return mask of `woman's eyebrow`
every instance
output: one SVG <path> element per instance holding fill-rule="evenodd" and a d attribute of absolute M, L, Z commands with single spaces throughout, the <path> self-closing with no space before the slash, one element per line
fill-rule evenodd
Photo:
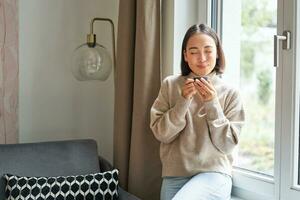
<path fill-rule="evenodd" d="M 197 50 L 199 48 L 195 47 L 190 47 L 188 50 L 196 49 Z"/>
<path fill-rule="evenodd" d="M 193 50 L 194 49 L 198 50 L 198 47 L 189 47 L 188 50 Z M 213 48 L 213 46 L 211 45 L 207 45 L 203 47 L 206 49 L 207 48 Z"/>

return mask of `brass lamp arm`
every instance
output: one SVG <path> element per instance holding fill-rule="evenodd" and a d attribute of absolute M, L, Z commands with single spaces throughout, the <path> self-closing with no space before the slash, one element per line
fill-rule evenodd
<path fill-rule="evenodd" d="M 90 47 L 94 47 L 96 44 L 96 36 L 93 32 L 93 26 L 95 21 L 105 21 L 110 23 L 111 27 L 112 43 L 113 57 L 114 67 L 116 63 L 115 48 L 115 39 L 114 24 L 112 20 L 108 18 L 94 18 L 91 20 L 90 27 L 90 34 L 87 35 L 87 45 Z"/>

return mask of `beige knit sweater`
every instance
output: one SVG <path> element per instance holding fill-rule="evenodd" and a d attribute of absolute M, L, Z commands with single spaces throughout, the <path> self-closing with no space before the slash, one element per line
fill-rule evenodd
<path fill-rule="evenodd" d="M 150 126 L 156 138 L 161 142 L 160 149 L 160 156 L 162 164 L 162 176 L 191 176 L 201 172 L 219 172 L 231 175 L 233 158 L 232 154 L 239 141 L 239 137 L 244 120 L 244 110 L 242 104 L 241 99 L 237 90 L 225 84 L 222 79 L 213 72 L 208 77 L 214 86 L 217 92 L 217 97 L 208 102 L 201 102 L 200 97 L 196 95 L 191 99 L 187 100 L 181 96 L 181 89 L 187 77 L 193 77 L 192 73 L 186 77 L 178 75 L 169 76 L 163 82 L 158 96 L 151 109 L 151 121 Z"/>

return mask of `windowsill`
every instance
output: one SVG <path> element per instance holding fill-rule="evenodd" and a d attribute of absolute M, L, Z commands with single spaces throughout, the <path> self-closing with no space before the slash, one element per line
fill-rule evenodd
<path fill-rule="evenodd" d="M 231 197 L 231 200 L 243 200 L 243 199 L 236 197 Z"/>
<path fill-rule="evenodd" d="M 241 170 L 238 168 L 234 168 L 233 173 L 233 183 L 232 194 L 237 200 L 242 198 L 251 199 L 263 200 L 266 199 L 274 199 L 273 195 L 275 190 L 274 187 L 274 180 L 269 177 L 265 176 L 261 176 L 261 175 L 243 170 Z"/>

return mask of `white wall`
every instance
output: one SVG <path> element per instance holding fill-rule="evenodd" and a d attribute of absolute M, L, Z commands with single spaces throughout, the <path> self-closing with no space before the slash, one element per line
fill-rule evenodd
<path fill-rule="evenodd" d="M 86 38 L 86 34 L 90 32 L 90 20 L 94 17 L 105 17 L 112 18 L 117 29 L 118 6 L 119 0 L 42 0 L 23 0 L 19 2 L 19 34 L 20 50 L 19 48 L 20 61 L 19 65 L 20 69 L 19 119 L 20 127 L 19 134 L 20 138 L 20 142 L 28 142 L 85 138 L 93 138 L 98 142 L 99 153 L 112 162 L 113 152 L 113 117 L 114 93 L 113 74 L 111 74 L 108 80 L 104 82 L 78 82 L 72 75 L 70 67 L 72 51 L 79 45 L 85 42 Z M 110 26 L 104 22 L 95 22 L 94 31 L 97 35 L 97 42 L 102 43 L 111 51 L 111 47 Z"/>

